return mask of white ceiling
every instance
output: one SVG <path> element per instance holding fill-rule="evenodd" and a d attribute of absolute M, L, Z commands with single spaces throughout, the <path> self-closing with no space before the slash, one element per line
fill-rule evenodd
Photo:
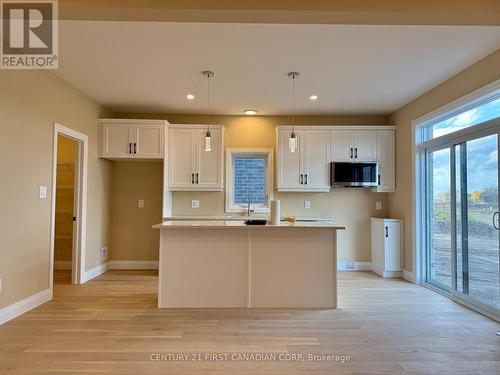
<path fill-rule="evenodd" d="M 389 113 L 427 91 L 500 47 L 500 27 L 394 26 L 314 25 L 225 24 L 64 21 L 60 23 L 60 69 L 55 73 L 101 104 L 115 111 L 136 112 L 206 113 L 206 82 L 200 71 L 208 69 L 214 71 L 211 112 L 222 114 L 241 114 L 246 109 L 257 109 L 261 115 L 289 114 L 291 82 L 287 77 L 288 71 L 298 71 L 301 75 L 296 84 L 296 113 L 309 114 Z M 195 101 L 185 100 L 187 92 L 196 95 Z M 320 97 L 315 103 L 307 98 L 314 93 Z"/>

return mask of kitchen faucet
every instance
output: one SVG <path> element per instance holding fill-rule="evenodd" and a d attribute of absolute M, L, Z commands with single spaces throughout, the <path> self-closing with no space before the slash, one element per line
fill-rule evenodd
<path fill-rule="evenodd" d="M 250 217 L 252 212 L 254 212 L 251 208 L 251 196 L 250 192 L 247 191 L 247 195 L 246 193 L 247 199 L 247 216 Z"/>

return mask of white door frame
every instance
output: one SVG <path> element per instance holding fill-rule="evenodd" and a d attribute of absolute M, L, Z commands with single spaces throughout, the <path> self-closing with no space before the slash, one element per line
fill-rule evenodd
<path fill-rule="evenodd" d="M 75 187 L 74 204 L 76 223 L 74 230 L 72 261 L 72 284 L 80 284 L 84 283 L 85 265 L 86 218 L 87 194 L 88 154 L 88 136 L 73 130 L 55 122 L 54 124 L 53 153 L 52 178 L 51 215 L 50 250 L 49 267 L 49 288 L 52 296 L 53 288 L 54 254 L 55 234 L 56 198 L 57 163 L 58 143 L 58 136 L 61 135 L 77 141 L 77 157 L 75 161 Z"/>

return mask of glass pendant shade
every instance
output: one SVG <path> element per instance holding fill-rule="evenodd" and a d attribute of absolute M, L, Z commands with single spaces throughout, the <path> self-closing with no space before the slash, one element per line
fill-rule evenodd
<path fill-rule="evenodd" d="M 289 139 L 289 149 L 292 153 L 296 152 L 297 144 L 297 140 L 296 135 L 292 130 L 292 132 Z"/>
<path fill-rule="evenodd" d="M 211 135 L 210 131 L 207 130 L 205 134 L 205 149 L 203 149 L 207 152 L 210 152 L 212 150 L 211 143 Z"/>

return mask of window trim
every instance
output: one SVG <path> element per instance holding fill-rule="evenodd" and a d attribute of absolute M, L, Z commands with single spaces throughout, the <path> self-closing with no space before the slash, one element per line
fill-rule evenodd
<path fill-rule="evenodd" d="M 270 201 L 272 198 L 274 190 L 274 172 L 273 149 L 265 148 L 226 148 L 226 199 L 225 212 L 236 213 L 243 213 L 247 212 L 247 205 L 234 204 L 234 172 L 233 155 L 265 155 L 267 159 L 266 168 L 266 196 L 267 194 L 266 204 L 262 205 L 252 205 L 255 213 L 269 213 L 270 209 Z"/>

